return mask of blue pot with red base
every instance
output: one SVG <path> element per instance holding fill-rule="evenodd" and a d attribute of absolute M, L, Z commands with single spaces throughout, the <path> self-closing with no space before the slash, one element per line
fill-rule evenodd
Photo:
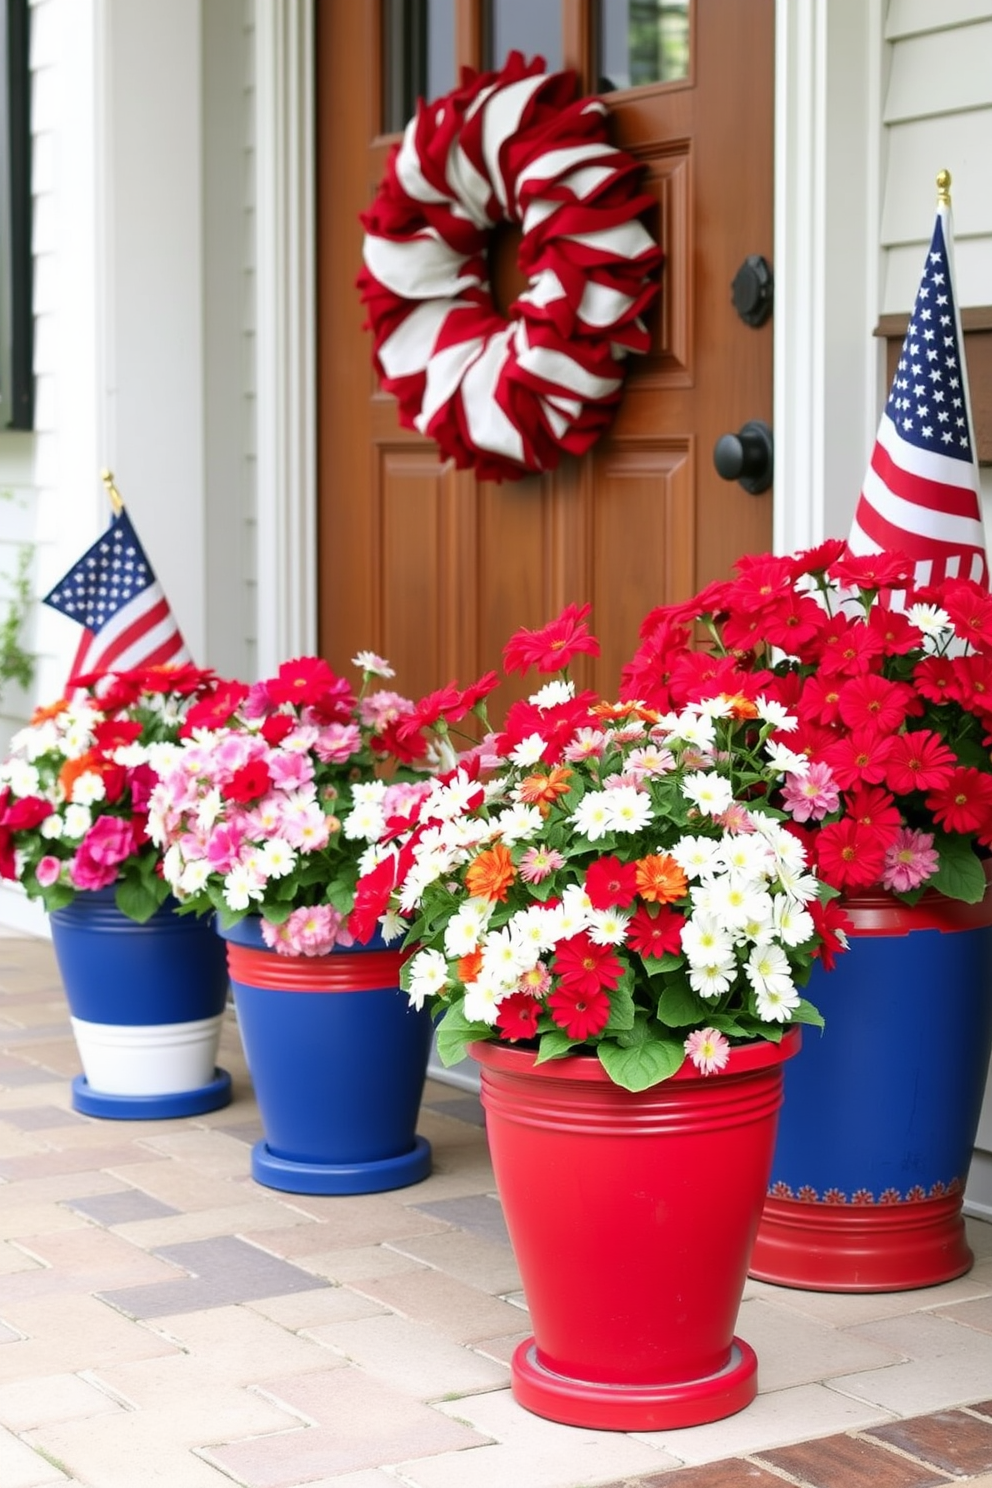
<path fill-rule="evenodd" d="M 816 966 L 807 994 L 825 1017 L 824 1031 L 808 1030 L 800 1054 L 789 1064 L 770 1185 L 750 1265 L 755 1278 L 802 1289 L 847 1292 L 894 1291 L 934 1285 L 965 1273 L 974 1261 L 965 1233 L 962 1201 L 981 1111 L 992 1040 L 992 894 L 972 906 L 930 892 L 911 907 L 883 893 L 853 897 L 843 904 L 851 918 L 850 947 L 828 974 Z"/>
<path fill-rule="evenodd" d="M 70 1010 L 72 1027 L 84 1072 L 72 1083 L 72 1106 L 83 1114 L 120 1119 L 154 1119 L 195 1115 L 223 1107 L 231 1100 L 231 1076 L 215 1064 L 229 987 L 225 957 L 209 921 L 177 913 L 174 901 L 168 900 L 147 922 L 135 922 L 117 908 L 114 887 L 78 893 L 71 903 L 50 915 L 53 946 Z"/>
<path fill-rule="evenodd" d="M 245 1054 L 265 1135 L 252 1152 L 252 1176 L 262 1185 L 287 1192 L 339 1195 L 386 1191 L 426 1179 L 431 1168 L 431 1146 L 416 1130 L 432 1034 L 429 1012 L 412 1008 L 399 986 L 400 951 L 388 950 L 379 938 L 367 946 L 339 947 L 318 957 L 283 955 L 265 947 L 257 917 L 218 931 L 224 940 Z"/>

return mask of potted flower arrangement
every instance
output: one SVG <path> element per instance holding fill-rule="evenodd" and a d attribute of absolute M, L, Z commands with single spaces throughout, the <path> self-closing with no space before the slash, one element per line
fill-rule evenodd
<path fill-rule="evenodd" d="M 230 1098 L 230 1076 L 214 1066 L 228 989 L 225 963 L 208 923 L 180 919 L 161 871 L 160 853 L 148 833 L 148 808 L 157 763 L 219 686 L 214 673 L 191 667 L 144 667 L 80 678 L 58 701 L 37 710 L 28 726 L 12 737 L 10 756 L 0 764 L 0 876 L 17 881 L 49 910 L 53 940 L 84 1072 L 73 1081 L 73 1105 L 88 1114 L 126 1118 L 193 1114 L 223 1106 Z"/>
<path fill-rule="evenodd" d="M 962 1198 L 979 1118 L 992 1038 L 992 902 L 987 881 L 992 818 L 992 596 L 974 582 L 954 578 L 920 590 L 911 585 L 912 564 L 901 554 L 854 555 L 838 540 L 804 553 L 743 558 L 734 578 L 711 586 L 684 604 L 656 609 L 643 624 L 641 646 L 625 670 L 622 693 L 663 709 L 682 708 L 717 684 L 753 697 L 758 691 L 790 710 L 799 727 L 781 738 L 808 761 L 770 794 L 821 878 L 838 889 L 851 922 L 852 946 L 838 975 L 825 980 L 816 971 L 810 989 L 826 1018 L 828 1033 L 808 1040 L 788 1071 L 771 1187 L 754 1254 L 754 1275 L 787 1285 L 845 1291 L 895 1290 L 948 1280 L 973 1264 L 962 1219 Z"/>
<path fill-rule="evenodd" d="M 438 1054 L 449 1064 L 468 1051 L 479 1063 L 491 1158 L 535 1331 L 514 1354 L 511 1385 L 520 1404 L 558 1421 L 600 1428 L 656 1429 L 716 1419 L 744 1407 L 756 1393 L 755 1355 L 732 1333 L 769 1171 L 784 1061 L 798 1048 L 801 1024 L 821 1021 L 801 990 L 813 966 L 844 948 L 842 920 L 767 796 L 803 759 L 773 737 L 791 727 L 788 711 L 770 698 L 712 687 L 683 709 L 663 712 L 636 702 L 609 702 L 575 687 L 566 674 L 574 656 L 599 650 L 585 623 L 589 607 L 571 606 L 545 629 L 517 632 L 504 650 L 504 669 L 557 674 L 526 699 L 510 706 L 503 729 L 424 791 L 410 828 L 376 850 L 379 861 L 358 884 L 352 929 L 402 935 L 412 951 L 400 974 L 412 1004 L 438 1016 Z M 623 1287 L 587 1285 L 590 1255 L 604 1273 L 623 1275 Z"/>
<path fill-rule="evenodd" d="M 261 1184 L 295 1193 L 358 1193 L 396 1188 L 418 1181 L 430 1172 L 431 1146 L 415 1132 L 431 1037 L 430 1016 L 409 1008 L 398 987 L 400 955 L 380 938 L 359 946 L 349 926 L 357 879 L 381 841 L 394 832 L 427 787 L 428 772 L 451 752 L 446 729 L 476 701 L 452 688 L 418 705 L 387 688 L 369 686 L 394 675 L 387 661 L 363 651 L 354 659 L 363 679 L 357 693 L 319 657 L 286 661 L 274 677 L 219 693 L 161 769 L 150 799 L 149 832 L 163 854 L 163 876 L 183 909 L 212 912 L 225 943 L 242 1038 L 265 1132 L 252 1154 L 252 1174 Z"/>

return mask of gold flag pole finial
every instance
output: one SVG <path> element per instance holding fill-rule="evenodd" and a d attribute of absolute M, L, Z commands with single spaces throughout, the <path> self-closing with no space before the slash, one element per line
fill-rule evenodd
<path fill-rule="evenodd" d="M 101 478 L 112 506 L 115 516 L 119 516 L 123 509 L 123 501 L 114 483 L 112 472 L 108 469 L 104 469 L 101 473 Z"/>
<path fill-rule="evenodd" d="M 951 206 L 950 189 L 952 179 L 950 172 L 945 169 L 939 172 L 936 179 L 936 183 L 938 192 L 938 206 L 945 206 L 949 208 Z"/>

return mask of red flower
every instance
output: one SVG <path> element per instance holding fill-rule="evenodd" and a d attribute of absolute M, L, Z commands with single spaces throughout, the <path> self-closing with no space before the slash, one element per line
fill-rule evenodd
<path fill-rule="evenodd" d="M 659 959 L 666 954 L 679 954 L 681 950 L 681 933 L 686 917 L 668 906 L 651 907 L 643 905 L 636 910 L 628 926 L 627 943 L 634 952 L 646 959 Z"/>
<path fill-rule="evenodd" d="M 830 900 L 825 903 L 816 898 L 809 902 L 808 908 L 817 935 L 821 937 L 821 943 L 816 952 L 826 971 L 832 970 L 835 963 L 835 954 L 847 949 L 847 931 L 853 928 L 852 922 L 849 916 L 840 906 L 836 900 Z"/>
<path fill-rule="evenodd" d="M 904 613 L 876 603 L 869 613 L 867 624 L 869 629 L 877 634 L 881 640 L 883 653 L 887 656 L 905 654 L 916 649 L 920 643 L 920 632 L 908 619 Z"/>
<path fill-rule="evenodd" d="M 907 794 L 913 791 L 940 789 L 950 778 L 956 763 L 956 757 L 943 741 L 940 735 L 931 730 L 921 729 L 895 735 L 891 742 L 891 747 L 886 764 L 885 782 L 889 789 L 898 794 Z"/>
<path fill-rule="evenodd" d="M 953 698 L 957 682 L 953 662 L 947 657 L 934 656 L 925 659 L 917 664 L 913 672 L 913 684 L 920 695 L 928 701 L 939 704 Z"/>
<path fill-rule="evenodd" d="M 835 888 L 865 888 L 879 880 L 884 869 L 885 848 L 872 833 L 863 831 L 858 822 L 849 817 L 822 826 L 816 837 L 816 850 L 817 866 L 822 877 Z"/>
<path fill-rule="evenodd" d="M 827 539 L 816 547 L 797 553 L 793 559 L 793 570 L 796 577 L 807 575 L 821 575 L 846 552 L 846 542 L 842 539 Z"/>
<path fill-rule="evenodd" d="M 624 970 L 611 945 L 596 945 L 584 931 L 580 933 L 558 943 L 552 969 L 559 977 L 562 986 L 590 993 L 604 987 L 615 988 Z"/>
<path fill-rule="evenodd" d="M 872 728 L 884 734 L 892 733 L 904 723 L 907 713 L 916 711 L 917 704 L 913 690 L 906 685 L 872 674 L 846 680 L 841 688 L 838 706 L 841 718 L 853 730 Z"/>
<path fill-rule="evenodd" d="M 508 754 L 520 743 L 535 733 L 547 741 L 540 757 L 543 762 L 551 764 L 559 760 L 565 745 L 570 741 L 579 728 L 594 724 L 596 720 L 589 707 L 597 700 L 592 692 L 585 691 L 569 701 L 543 709 L 528 701 L 522 700 L 512 705 L 507 714 L 505 730 L 498 738 L 496 747 L 501 754 Z"/>
<path fill-rule="evenodd" d="M 945 831 L 967 833 L 983 829 L 992 811 L 992 776 L 974 767 L 957 767 L 944 786 L 927 796 L 925 806 L 932 812 L 934 819 Z"/>
<path fill-rule="evenodd" d="M 577 654 L 582 653 L 598 656 L 601 652 L 598 640 L 588 632 L 584 619 L 591 611 L 591 603 L 580 606 L 573 604 L 567 605 L 558 618 L 537 631 L 522 629 L 515 633 L 502 651 L 505 672 L 519 671 L 525 674 L 532 666 L 542 673 L 550 673 L 566 668 Z"/>
<path fill-rule="evenodd" d="M 887 847 L 902 824 L 901 814 L 889 792 L 876 786 L 866 786 L 848 793 L 845 799 L 847 815 L 857 822 L 862 831 L 874 835 L 880 843 Z"/>
<path fill-rule="evenodd" d="M 581 1041 L 600 1033 L 607 1024 L 610 1013 L 610 1001 L 607 993 L 599 986 L 585 991 L 575 984 L 562 985 L 547 998 L 547 1005 L 554 1022 L 565 1030 L 571 1039 Z"/>
<path fill-rule="evenodd" d="M 846 554 L 830 566 L 830 578 L 841 586 L 866 590 L 901 589 L 908 587 L 912 580 L 913 564 L 902 552 L 891 551 L 865 555 L 855 555 L 848 550 Z"/>
<path fill-rule="evenodd" d="M 143 731 L 143 726 L 139 721 L 106 719 L 94 725 L 93 731 L 95 746 L 101 753 L 110 754 L 117 748 L 127 746 L 139 738 Z"/>
<path fill-rule="evenodd" d="M 269 697 L 274 705 L 288 703 L 298 708 L 313 707 L 328 721 L 346 721 L 350 716 L 356 700 L 347 682 L 337 676 L 323 659 L 318 657 L 301 657 L 282 663 L 276 677 L 269 680 L 267 686 Z"/>
<path fill-rule="evenodd" d="M 353 908 L 348 918 L 348 930 L 360 944 L 366 944 L 376 932 L 380 916 L 386 912 L 390 895 L 396 881 L 397 863 L 393 857 L 387 857 L 359 879 L 356 886 Z"/>
<path fill-rule="evenodd" d="M 496 1019 L 496 1025 L 500 1031 L 500 1038 L 507 1041 L 532 1038 L 536 1033 L 538 1020 L 541 1010 L 541 1004 L 528 993 L 514 992 L 499 1003 Z"/>
<path fill-rule="evenodd" d="M 591 864 L 587 871 L 584 887 L 587 895 L 594 909 L 605 911 L 617 906 L 624 907 L 632 903 L 637 894 L 636 867 L 633 863 L 624 864 L 614 856 L 604 856 Z"/>
<path fill-rule="evenodd" d="M 954 625 L 956 636 L 980 649 L 986 649 L 992 645 L 992 598 L 984 587 L 969 581 L 961 581 L 951 586 L 947 586 L 944 591 L 942 603 Z"/>
<path fill-rule="evenodd" d="M 810 597 L 790 593 L 778 598 L 762 612 L 763 639 L 767 643 L 778 647 L 790 654 L 797 654 L 800 648 L 811 643 L 820 635 L 827 621 L 826 612 Z"/>
<path fill-rule="evenodd" d="M 829 766 L 837 784 L 843 791 L 861 783 L 879 784 L 884 780 L 888 761 L 892 747 L 892 736 L 882 736 L 873 729 L 861 729 L 837 738 L 820 752 L 820 756 Z"/>
<path fill-rule="evenodd" d="M 805 682 L 797 705 L 800 718 L 804 720 L 810 720 L 822 725 L 828 725 L 838 723 L 840 715 L 839 710 L 840 690 L 844 683 L 836 676 L 821 674 L 812 674 Z"/>
<path fill-rule="evenodd" d="M 234 773 L 230 781 L 223 785 L 221 792 L 224 798 L 243 805 L 266 796 L 271 784 L 271 778 L 268 767 L 261 759 L 250 761 Z"/>
<path fill-rule="evenodd" d="M 215 691 L 192 705 L 186 714 L 179 737 L 190 737 L 196 729 L 216 730 L 227 724 L 232 715 L 250 691 L 245 684 L 235 681 L 226 681 L 221 683 Z"/>
<path fill-rule="evenodd" d="M 844 614 L 837 614 L 821 630 L 815 646 L 805 648 L 800 658 L 807 664 L 814 664 L 834 675 L 855 676 L 870 670 L 875 660 L 882 654 L 883 644 L 881 636 L 864 625 L 854 621 Z"/>
<path fill-rule="evenodd" d="M 270 748 L 276 748 L 297 725 L 297 721 L 293 714 L 278 712 L 270 714 L 264 718 L 260 730 L 261 735 Z"/>

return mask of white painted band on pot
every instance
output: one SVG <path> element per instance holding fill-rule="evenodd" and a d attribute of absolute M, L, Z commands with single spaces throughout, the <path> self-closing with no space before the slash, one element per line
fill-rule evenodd
<path fill-rule="evenodd" d="M 139 1096 L 159 1096 L 200 1089 L 214 1078 L 223 1014 L 212 1018 L 165 1025 L 123 1025 L 94 1023 L 72 1017 L 71 1022 L 86 1080 L 92 1090 L 110 1095 Z"/>

